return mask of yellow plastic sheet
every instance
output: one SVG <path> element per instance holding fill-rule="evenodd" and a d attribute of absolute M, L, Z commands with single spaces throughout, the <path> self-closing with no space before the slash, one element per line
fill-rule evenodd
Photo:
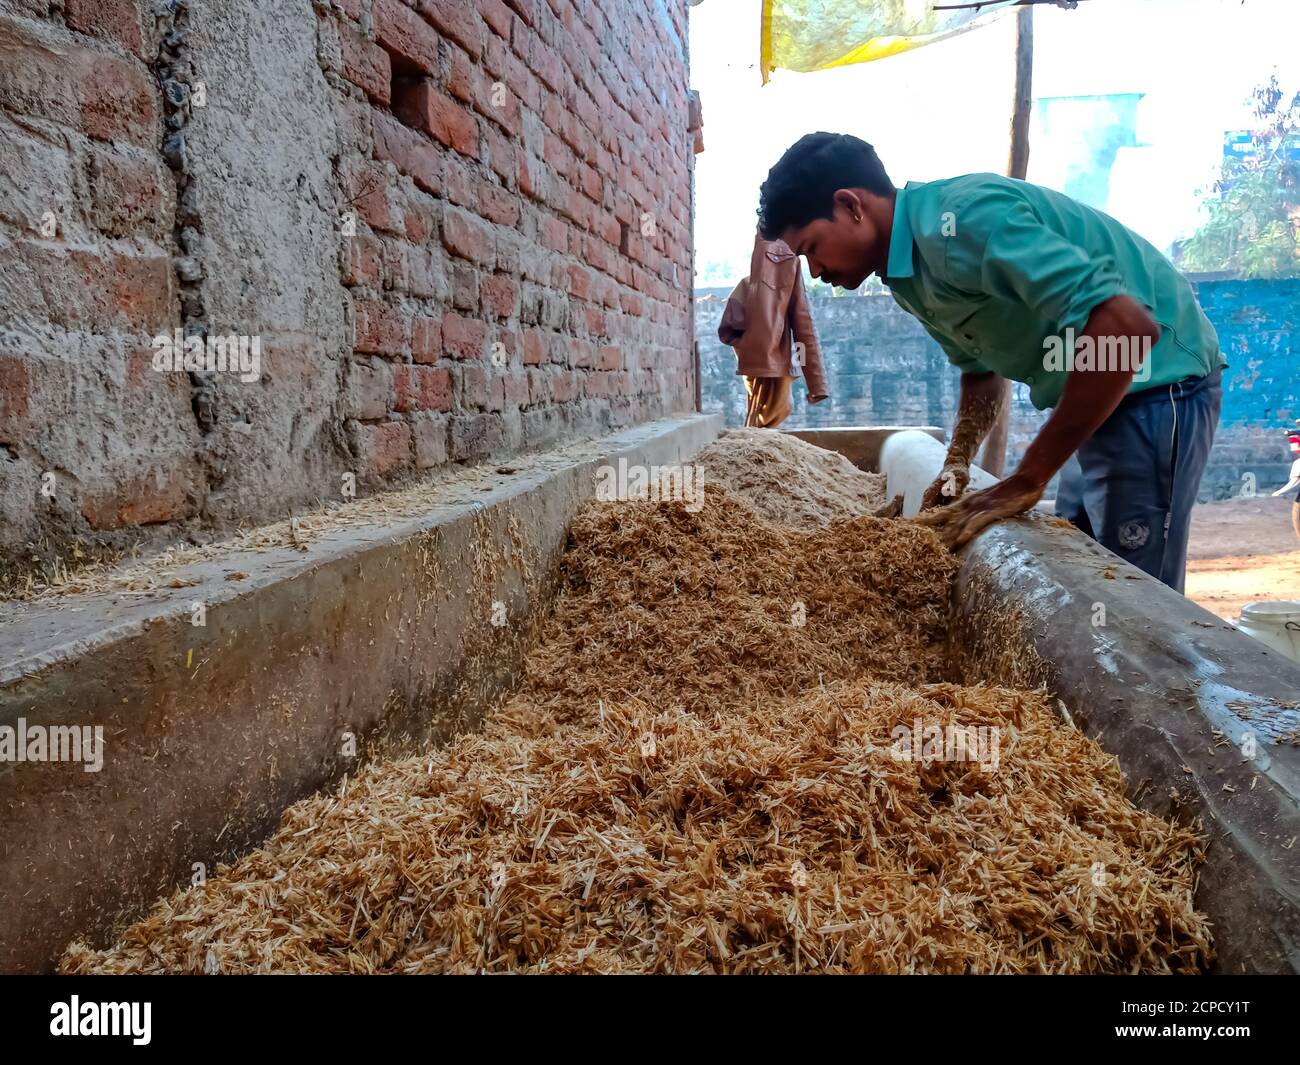
<path fill-rule="evenodd" d="M 762 0 L 761 70 L 764 84 L 774 68 L 808 72 L 884 58 L 979 26 L 1006 13 L 1016 0 L 996 0 L 978 9 L 934 10 L 934 3 L 956 3 L 962 0 Z"/>

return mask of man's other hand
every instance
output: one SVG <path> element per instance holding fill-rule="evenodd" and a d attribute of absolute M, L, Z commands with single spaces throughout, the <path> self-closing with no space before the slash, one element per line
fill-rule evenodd
<path fill-rule="evenodd" d="M 989 526 L 1001 520 L 1021 514 L 1032 508 L 1042 496 L 1045 485 L 1029 480 L 1017 473 L 989 488 L 963 497 L 953 504 L 921 514 L 915 519 L 918 523 L 932 528 L 952 551 L 956 551 Z"/>

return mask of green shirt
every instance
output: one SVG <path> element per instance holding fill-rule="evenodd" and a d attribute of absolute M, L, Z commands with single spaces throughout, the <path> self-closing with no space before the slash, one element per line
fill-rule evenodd
<path fill-rule="evenodd" d="M 1150 347 L 1151 359 L 1129 387 L 1136 391 L 1207 374 L 1225 364 L 1215 331 L 1195 300 L 1190 284 L 1163 254 L 1119 222 L 1062 194 L 1029 183 L 992 174 L 974 174 L 925 183 L 910 182 L 897 193 L 885 283 L 903 308 L 916 317 L 962 372 L 992 372 L 1029 385 L 1031 402 L 1040 410 L 1057 404 L 1071 366 L 1059 356 L 1072 330 L 1077 340 L 1094 308 L 1114 296 L 1126 294 L 1144 306 L 1161 328 L 1161 337 Z"/>

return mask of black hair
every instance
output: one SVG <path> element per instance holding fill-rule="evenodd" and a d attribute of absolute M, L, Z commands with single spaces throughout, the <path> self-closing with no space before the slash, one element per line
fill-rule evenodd
<path fill-rule="evenodd" d="M 862 188 L 881 196 L 892 196 L 895 189 L 873 147 L 853 135 L 817 132 L 806 135 L 789 148 L 772 168 L 760 188 L 759 227 L 764 240 L 778 239 L 788 228 L 802 226 L 815 219 L 832 217 L 834 192 L 843 188 Z"/>

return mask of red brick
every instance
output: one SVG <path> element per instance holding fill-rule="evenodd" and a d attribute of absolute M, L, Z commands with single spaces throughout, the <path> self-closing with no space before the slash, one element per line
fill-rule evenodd
<path fill-rule="evenodd" d="M 391 66 L 388 53 L 374 43 L 363 37 L 358 31 L 347 25 L 339 25 L 339 31 L 343 64 L 343 77 L 366 92 L 367 96 L 382 106 L 388 106 L 390 102 L 391 78 Z"/>
<path fill-rule="evenodd" d="M 22 357 L 5 355 L 0 357 L 0 442 L 12 444 L 25 438 L 29 430 L 29 380 L 27 363 Z"/>
<path fill-rule="evenodd" d="M 595 337 L 602 337 L 606 335 L 606 324 L 604 312 L 597 307 L 590 306 L 584 309 L 588 335 Z"/>
<path fill-rule="evenodd" d="M 461 212 L 449 210 L 444 215 L 442 230 L 443 243 L 451 253 L 461 258 L 485 265 L 492 263 L 495 257 L 494 244 L 491 234 L 485 227 Z"/>
<path fill-rule="evenodd" d="M 621 348 L 613 346 L 604 346 L 599 349 L 599 360 L 597 366 L 598 370 L 623 370 L 623 357 Z"/>
<path fill-rule="evenodd" d="M 522 130 L 522 115 L 519 95 L 503 82 L 494 82 L 488 87 L 488 92 L 479 108 L 480 112 L 495 122 L 507 133 L 517 140 Z"/>
<path fill-rule="evenodd" d="M 406 291 L 408 284 L 407 252 L 411 246 L 397 240 L 380 240 L 379 245 L 380 270 L 384 285 L 400 291 Z"/>
<path fill-rule="evenodd" d="M 493 275 L 481 279 L 481 305 L 485 313 L 492 314 L 499 318 L 510 318 L 518 313 L 519 299 L 519 288 L 517 283 L 509 278 L 501 275 Z"/>
<path fill-rule="evenodd" d="M 372 13 L 375 35 L 379 42 L 393 57 L 393 67 L 400 72 L 418 71 L 425 74 L 432 74 L 437 70 L 439 36 L 427 22 L 399 0 L 373 0 Z"/>
<path fill-rule="evenodd" d="M 446 163 L 445 186 L 445 195 L 453 203 L 478 213 L 477 181 L 466 166 L 453 156 L 449 156 Z"/>
<path fill-rule="evenodd" d="M 544 135 L 543 148 L 543 160 L 562 177 L 568 177 L 570 173 L 571 161 L 571 153 L 560 138 L 548 132 Z"/>
<path fill-rule="evenodd" d="M 539 198 L 540 181 L 542 172 L 542 164 L 528 153 L 525 149 L 520 148 L 517 153 L 518 161 L 518 171 L 517 176 L 518 186 L 521 193 L 535 199 Z"/>
<path fill-rule="evenodd" d="M 530 405 L 536 406 L 550 403 L 553 397 L 549 376 L 543 371 L 539 369 L 528 369 L 527 374 L 528 400 Z"/>
<path fill-rule="evenodd" d="M 464 417 L 453 417 L 450 421 L 450 457 L 455 461 L 459 461 L 484 457 L 502 448 L 504 440 L 504 426 L 500 414 L 477 414 Z"/>
<path fill-rule="evenodd" d="M 567 402 L 576 398 L 578 391 L 578 381 L 576 375 L 571 371 L 566 370 L 552 376 L 550 382 L 555 401 L 559 403 Z"/>
<path fill-rule="evenodd" d="M 373 425 L 358 425 L 355 430 L 357 437 L 359 454 L 365 471 L 374 476 L 382 477 L 409 465 L 411 461 L 412 437 L 410 426 L 403 422 L 391 421 Z"/>
<path fill-rule="evenodd" d="M 418 187 L 434 195 L 441 195 L 445 162 L 444 154 L 418 134 L 389 115 L 377 112 L 373 117 L 375 155 L 379 158 L 392 161 L 399 171 L 412 179 Z"/>
<path fill-rule="evenodd" d="M 515 165 L 515 142 L 489 125 L 484 127 L 482 134 L 483 139 L 482 158 L 504 182 L 508 182 L 514 177 Z"/>
<path fill-rule="evenodd" d="M 354 347 L 356 351 L 388 355 L 402 354 L 407 345 L 407 322 L 397 309 L 385 303 L 371 300 L 358 299 L 353 301 L 354 315 Z"/>
<path fill-rule="evenodd" d="M 588 341 L 579 338 L 572 337 L 568 339 L 569 366 L 577 368 L 593 368 L 597 361 L 595 345 Z"/>
<path fill-rule="evenodd" d="M 411 347 L 413 360 L 417 363 L 430 364 L 436 362 L 441 354 L 441 319 L 421 316 L 412 319 L 412 332 Z"/>
<path fill-rule="evenodd" d="M 613 215 L 603 214 L 600 218 L 595 220 L 594 231 L 608 244 L 612 247 L 618 247 L 621 242 L 621 225 Z"/>
<path fill-rule="evenodd" d="M 480 290 L 481 268 L 472 263 L 454 260 L 450 264 L 451 304 L 454 309 L 465 312 L 471 316 L 478 317 L 480 308 Z"/>
<path fill-rule="evenodd" d="M 394 103 L 394 111 L 404 123 L 428 133 L 441 143 L 467 156 L 477 156 L 479 140 L 477 123 L 472 115 L 460 104 L 440 92 L 426 80 L 401 88 Z"/>
<path fill-rule="evenodd" d="M 564 192 L 562 201 L 559 207 L 560 213 L 571 220 L 575 225 L 585 229 L 589 229 L 589 208 L 590 202 L 578 190 L 568 187 Z"/>
<path fill-rule="evenodd" d="M 538 109 L 544 89 L 523 60 L 513 52 L 506 51 L 504 57 L 505 81 L 518 98 L 534 111 Z"/>
<path fill-rule="evenodd" d="M 335 6 L 351 19 L 354 21 L 359 21 L 361 14 L 361 4 L 360 0 L 335 0 Z"/>
<path fill-rule="evenodd" d="M 480 213 L 491 221 L 512 227 L 517 226 L 520 216 L 520 209 L 518 197 L 507 190 L 485 182 L 480 188 Z"/>
<path fill-rule="evenodd" d="M 151 473 L 116 484 L 85 499 L 80 509 L 83 516 L 96 530 L 108 530 L 171 521 L 188 511 L 185 480 L 179 472 L 154 469 Z"/>
<path fill-rule="evenodd" d="M 556 92 L 561 92 L 565 86 L 564 65 L 559 56 L 555 51 L 537 39 L 533 43 L 529 58 L 531 68 L 543 82 Z"/>
<path fill-rule="evenodd" d="M 479 299 L 480 289 L 481 268 L 469 262 L 456 261 L 451 263 L 451 301 L 453 308 L 478 316 L 480 305 Z"/>
<path fill-rule="evenodd" d="M 412 424 L 417 468 L 425 469 L 444 464 L 448 459 L 447 438 L 447 421 L 445 417 L 437 415 L 425 415 L 414 420 Z"/>
<path fill-rule="evenodd" d="M 597 238 L 589 238 L 584 241 L 584 260 L 596 270 L 606 274 L 613 275 L 616 269 L 616 259 L 612 248 Z"/>
<path fill-rule="evenodd" d="M 346 264 L 342 274 L 342 279 L 345 285 L 379 287 L 382 277 L 380 262 L 380 249 L 377 239 L 363 233 L 358 233 L 347 240 Z"/>
<path fill-rule="evenodd" d="M 518 371 L 504 373 L 502 380 L 504 395 L 504 403 L 507 408 L 528 406 L 529 400 L 529 382 L 525 373 Z"/>
<path fill-rule="evenodd" d="M 575 264 L 568 267 L 568 277 L 569 281 L 568 290 L 575 298 L 586 299 L 590 295 L 591 273 L 583 267 Z"/>
<path fill-rule="evenodd" d="M 560 219 L 550 216 L 545 216 L 542 221 L 542 240 L 545 246 L 560 253 L 568 253 L 568 235 L 569 227 Z"/>
<path fill-rule="evenodd" d="M 476 106 L 481 110 L 488 105 L 491 88 L 491 83 L 481 68 L 462 51 L 458 49 L 453 52 L 451 66 L 447 81 L 447 89 L 454 96 L 466 103 Z"/>
<path fill-rule="evenodd" d="M 508 7 L 500 0 L 478 0 L 478 7 L 484 19 L 493 32 L 508 41 L 510 36 L 513 17 Z"/>
<path fill-rule="evenodd" d="M 382 363 L 371 365 L 355 362 L 350 366 L 345 409 L 346 417 L 363 419 L 380 419 L 386 417 L 393 392 L 392 369 Z"/>
<path fill-rule="evenodd" d="M 531 329 L 524 332 L 522 362 L 527 366 L 537 366 L 547 361 L 547 341 L 545 335 L 539 330 Z"/>
<path fill-rule="evenodd" d="M 380 167 L 365 165 L 350 170 L 347 177 L 348 207 L 352 209 L 372 228 L 393 233 L 402 233 L 404 228 L 398 217 L 387 175 Z"/>
<path fill-rule="evenodd" d="M 92 151 L 88 171 L 90 195 L 90 218 L 98 229 L 111 236 L 126 236 L 139 226 L 151 223 L 158 226 L 162 221 L 162 191 L 164 179 L 161 165 L 151 160 L 146 161 L 125 153 L 97 149 Z"/>
<path fill-rule="evenodd" d="M 444 316 L 442 323 L 442 344 L 444 353 L 454 358 L 467 359 L 481 359 L 487 335 L 487 326 L 482 320 L 464 318 L 452 312 Z"/>
<path fill-rule="evenodd" d="M 473 6 L 462 0 L 416 0 L 416 8 L 442 34 L 457 43 L 474 58 L 478 59 L 482 52 L 482 23 Z"/>
<path fill-rule="evenodd" d="M 451 378 L 447 369 L 421 365 L 405 365 L 394 368 L 394 409 L 401 412 L 424 411 L 448 411 L 451 407 Z"/>
<path fill-rule="evenodd" d="M 64 13 L 68 26 L 75 30 L 100 38 L 116 40 L 134 54 L 143 58 L 142 36 L 136 0 L 65 0 Z"/>
<path fill-rule="evenodd" d="M 161 133 L 161 125 L 154 85 L 146 75 L 141 64 L 101 54 L 92 60 L 85 79 L 79 87 L 81 126 L 88 135 L 95 139 L 109 141 L 123 139 L 139 145 L 153 147 Z"/>
<path fill-rule="evenodd" d="M 527 25 L 531 27 L 536 24 L 535 4 L 535 0 L 505 0 L 509 5 Z"/>
<path fill-rule="evenodd" d="M 405 234 L 407 239 L 416 244 L 422 244 L 427 241 L 432 230 L 433 222 L 429 212 L 419 207 L 408 207 L 404 215 Z"/>
<path fill-rule="evenodd" d="M 404 246 L 404 288 L 412 294 L 424 298 L 436 298 L 443 294 L 442 278 L 445 272 L 445 262 L 440 252 L 427 245 L 409 245 Z"/>
<path fill-rule="evenodd" d="M 172 318 L 174 293 L 174 272 L 169 257 L 138 257 L 127 255 L 113 255 L 108 262 L 110 266 L 112 309 L 123 317 L 128 325 L 143 332 L 155 333 L 163 329 Z M 97 268 L 91 271 L 93 278 L 100 276 Z"/>
<path fill-rule="evenodd" d="M 460 369 L 460 389 L 461 405 L 466 408 L 502 411 L 504 404 L 503 375 L 491 373 L 486 367 L 467 365 Z"/>

